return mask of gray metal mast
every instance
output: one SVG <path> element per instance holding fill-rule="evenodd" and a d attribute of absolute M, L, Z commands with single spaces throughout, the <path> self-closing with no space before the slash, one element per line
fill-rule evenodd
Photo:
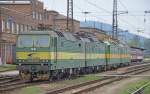
<path fill-rule="evenodd" d="M 117 9 L 118 8 L 117 5 L 117 0 L 113 0 L 113 18 L 112 27 L 113 25 L 112 30 L 112 37 L 117 39 L 118 35 L 118 25 L 117 12 L 118 12 Z"/>
<path fill-rule="evenodd" d="M 73 0 L 67 0 L 67 30 L 73 32 L 74 31 L 74 27 L 73 14 Z"/>

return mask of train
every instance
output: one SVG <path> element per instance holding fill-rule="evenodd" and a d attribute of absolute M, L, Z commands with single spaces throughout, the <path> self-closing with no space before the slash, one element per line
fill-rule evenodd
<path fill-rule="evenodd" d="M 13 61 L 17 66 L 17 70 L 19 70 L 20 78 L 32 81 L 35 79 L 45 79 L 49 80 L 60 79 L 64 77 L 68 77 L 89 73 L 107 70 L 108 69 L 113 69 L 115 68 L 129 65 L 131 61 L 130 47 L 128 45 L 121 43 L 117 42 L 103 41 L 99 40 L 94 34 L 80 33 L 60 32 L 62 31 L 50 30 L 44 31 L 40 30 L 42 31 L 37 31 L 23 32 L 18 34 L 17 37 L 16 44 L 13 49 Z"/>
<path fill-rule="evenodd" d="M 131 61 L 132 62 L 137 62 L 135 63 L 139 62 L 139 63 L 143 61 L 144 57 L 144 53 L 143 53 L 145 49 L 146 51 L 146 49 L 132 46 L 130 47 Z"/>

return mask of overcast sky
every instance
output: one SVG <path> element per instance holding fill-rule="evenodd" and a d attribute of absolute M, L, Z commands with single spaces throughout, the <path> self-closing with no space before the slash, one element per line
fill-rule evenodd
<path fill-rule="evenodd" d="M 119 15 L 118 19 L 119 23 L 119 27 L 125 30 L 128 30 L 133 33 L 137 32 L 138 29 L 143 30 L 145 31 L 141 31 L 146 33 L 142 34 L 144 33 L 139 33 L 146 36 L 150 35 L 150 13 L 145 16 L 146 20 L 145 24 L 144 21 L 144 11 L 150 11 L 150 0 L 118 0 L 118 10 L 121 11 L 130 11 L 128 12 L 130 13 L 126 14 Z M 86 16 L 87 20 L 91 20 L 103 22 L 107 23 L 112 24 L 112 12 L 113 0 L 74 0 L 74 18 L 78 20 L 82 21 L 85 19 L 85 15 L 81 12 L 87 11 L 91 13 Z M 66 15 L 66 12 L 67 0 L 40 0 L 44 2 L 45 8 L 49 9 L 50 10 L 55 10 L 61 13 L 62 14 Z"/>

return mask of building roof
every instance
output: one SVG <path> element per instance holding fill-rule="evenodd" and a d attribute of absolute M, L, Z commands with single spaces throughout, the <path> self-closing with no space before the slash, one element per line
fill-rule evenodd
<path fill-rule="evenodd" d="M 23 0 L 25 1 L 21 0 L 23 1 L 19 0 L 1 0 L 0 3 L 0 5 L 10 5 L 23 4 L 31 4 L 30 0 Z"/>
<path fill-rule="evenodd" d="M 38 3 L 42 4 L 44 3 L 38 0 L 1 0 L 0 1 L 0 5 L 23 5 L 32 4 L 32 1 L 35 2 L 36 2 L 37 5 L 37 3 L 40 4 Z"/>
<path fill-rule="evenodd" d="M 53 10 L 48 10 L 44 9 L 51 15 L 52 14 L 57 16 L 59 13 L 57 11 Z"/>
<path fill-rule="evenodd" d="M 55 19 L 56 20 L 67 20 L 67 16 L 60 14 L 58 14 Z M 79 22 L 80 22 L 80 21 L 73 19 L 74 21 Z M 70 19 L 71 21 L 71 18 Z"/>
<path fill-rule="evenodd" d="M 80 29 L 91 29 L 96 30 L 97 33 L 105 33 L 105 31 L 97 28 L 89 27 L 80 27 Z"/>

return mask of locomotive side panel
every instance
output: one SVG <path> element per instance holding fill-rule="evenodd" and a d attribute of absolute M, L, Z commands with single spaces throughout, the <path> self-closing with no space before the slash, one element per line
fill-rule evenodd
<path fill-rule="evenodd" d="M 85 61 L 84 50 L 84 46 L 80 41 L 76 42 L 70 41 L 71 40 L 67 40 L 64 38 L 58 38 L 57 43 L 57 57 L 55 57 L 57 60 L 57 62 L 53 63 L 52 68 L 52 70 L 59 69 L 74 68 L 85 67 Z"/>
<path fill-rule="evenodd" d="M 87 66 L 96 66 L 105 65 L 106 64 L 105 59 L 105 48 L 104 44 L 100 43 L 99 44 L 97 43 L 88 43 L 86 46 L 86 53 L 87 57 L 86 58 Z"/>

